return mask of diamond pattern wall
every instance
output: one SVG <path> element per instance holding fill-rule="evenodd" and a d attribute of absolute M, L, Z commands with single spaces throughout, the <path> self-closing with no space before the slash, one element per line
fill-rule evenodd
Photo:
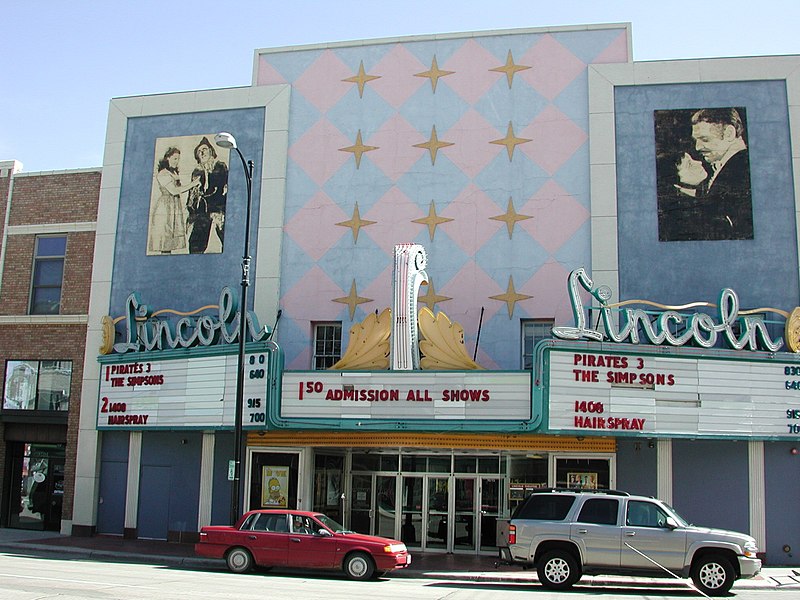
<path fill-rule="evenodd" d="M 344 331 L 371 312 L 384 310 L 390 304 L 392 251 L 396 243 L 415 242 L 427 248 L 432 286 L 427 289 L 435 312 L 442 311 L 464 327 L 468 351 L 474 351 L 481 311 L 484 307 L 478 359 L 486 368 L 520 368 L 520 318 L 569 319 L 565 280 L 570 269 L 590 263 L 587 65 L 593 62 L 627 62 L 629 45 L 624 27 L 587 30 L 522 31 L 332 46 L 262 52 L 257 59 L 255 85 L 286 83 L 292 85 L 281 306 L 287 324 L 278 330 L 288 369 L 309 369 L 312 321 L 342 320 Z"/>

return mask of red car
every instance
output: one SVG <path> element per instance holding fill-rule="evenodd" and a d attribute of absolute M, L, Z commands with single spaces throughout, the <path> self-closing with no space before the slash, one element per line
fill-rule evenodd
<path fill-rule="evenodd" d="M 256 566 L 264 568 L 278 567 L 324 569 L 342 569 L 350 579 L 362 580 L 381 576 L 392 570 L 407 567 L 412 561 L 404 543 L 396 540 L 361 534 L 346 530 L 334 520 L 321 513 L 295 510 L 255 510 L 244 514 L 234 526 L 206 526 L 201 529 L 199 542 L 195 546 L 196 554 L 203 557 L 224 559 L 232 572 L 244 573 Z"/>

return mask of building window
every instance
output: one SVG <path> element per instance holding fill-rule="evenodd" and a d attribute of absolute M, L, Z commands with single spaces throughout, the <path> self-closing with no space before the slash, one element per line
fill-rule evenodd
<path fill-rule="evenodd" d="M 7 360 L 6 364 L 3 409 L 11 410 L 68 411 L 72 370 L 72 361 L 63 361 Z"/>
<path fill-rule="evenodd" d="M 531 370 L 534 362 L 534 350 L 537 343 L 542 340 L 552 338 L 552 330 L 554 323 L 554 319 L 532 319 L 530 320 L 522 320 L 522 368 L 526 370 Z"/>
<path fill-rule="evenodd" d="M 313 370 L 323 370 L 327 369 L 337 362 L 341 357 L 341 323 L 316 323 L 314 326 L 314 343 Z"/>
<path fill-rule="evenodd" d="M 66 251 L 66 236 L 43 236 L 36 238 L 31 292 L 30 299 L 30 314 L 59 314 L 61 305 L 61 294 L 63 279 L 64 262 Z"/>

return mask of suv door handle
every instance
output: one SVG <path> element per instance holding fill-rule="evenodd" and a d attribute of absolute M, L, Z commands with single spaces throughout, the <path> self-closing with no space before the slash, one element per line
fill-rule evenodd
<path fill-rule="evenodd" d="M 586 529 L 579 529 L 576 531 L 580 534 L 586 534 L 588 530 Z"/>

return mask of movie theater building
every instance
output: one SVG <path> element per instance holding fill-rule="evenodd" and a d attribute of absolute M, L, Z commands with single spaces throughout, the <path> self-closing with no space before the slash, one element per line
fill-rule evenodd
<path fill-rule="evenodd" d="M 769 555 L 786 562 L 798 532 L 783 522 L 780 507 L 794 493 L 790 390 L 795 359 L 784 329 L 799 298 L 791 120 L 795 104 L 794 57 L 633 63 L 628 25 L 599 25 L 385 39 L 256 51 L 252 87 L 116 99 L 111 104 L 98 229 L 102 234 L 95 264 L 76 488 L 85 500 L 72 531 L 189 540 L 203 524 L 229 522 L 239 295 L 247 187 L 238 150 L 215 144 L 217 132 L 231 132 L 243 159 L 254 162 L 244 440 L 243 508 L 295 506 L 328 512 L 352 529 L 403 538 L 415 551 L 494 552 L 494 523 L 537 486 L 612 488 L 663 496 L 694 521 L 753 532 Z M 724 188 L 736 212 L 708 209 L 708 198 Z"/>

